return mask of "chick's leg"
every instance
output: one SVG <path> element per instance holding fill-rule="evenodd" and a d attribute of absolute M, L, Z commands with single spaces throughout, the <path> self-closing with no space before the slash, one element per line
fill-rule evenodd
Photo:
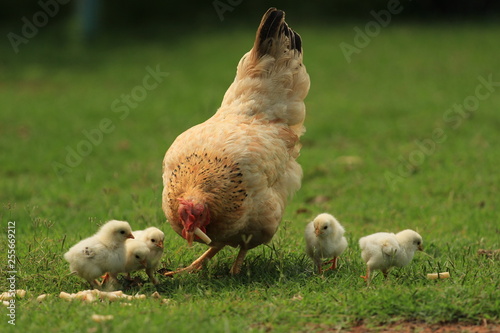
<path fill-rule="evenodd" d="M 90 280 L 88 281 L 91 287 L 91 289 L 100 289 L 101 285 L 98 281 L 94 279 L 95 280 Z"/>
<path fill-rule="evenodd" d="M 370 282 L 370 269 L 368 265 L 367 267 L 367 272 L 365 276 L 361 276 L 361 278 L 363 278 L 367 283 L 368 286 Z"/>
<path fill-rule="evenodd" d="M 218 248 L 214 247 L 212 247 L 204 253 L 190 265 L 187 267 L 174 271 L 169 272 L 162 274 L 165 276 L 171 276 L 178 273 L 185 272 L 189 272 L 195 270 L 200 270 L 203 266 L 204 261 L 210 259 L 218 253 L 223 247 Z"/>
<path fill-rule="evenodd" d="M 109 281 L 110 277 L 109 273 L 105 273 L 101 278 L 102 278 L 102 283 L 103 285 Z"/>
<path fill-rule="evenodd" d="M 327 263 L 331 263 L 332 265 L 326 270 L 335 270 L 337 267 L 337 259 L 339 258 L 335 257 L 334 258 L 327 262 Z"/>
<path fill-rule="evenodd" d="M 321 259 L 314 259 L 314 264 L 317 268 L 318 270 L 318 274 L 322 274 L 323 272 L 323 268 L 322 270 L 323 263 Z"/>
<path fill-rule="evenodd" d="M 121 285 L 118 280 L 118 274 L 116 273 L 111 273 L 107 272 L 103 277 L 103 279 L 101 283 L 101 287 L 106 289 L 107 290 L 114 290 L 117 288 L 121 288 Z"/>
<path fill-rule="evenodd" d="M 149 267 L 146 269 L 146 273 L 150 279 L 151 282 L 155 285 L 159 284 L 159 280 L 155 277 L 154 272 L 155 271 L 153 267 Z"/>

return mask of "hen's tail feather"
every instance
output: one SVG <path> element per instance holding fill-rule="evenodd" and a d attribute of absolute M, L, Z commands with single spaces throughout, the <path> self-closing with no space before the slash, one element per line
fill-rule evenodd
<path fill-rule="evenodd" d="M 279 44 L 286 43 L 290 50 L 297 50 L 298 52 L 302 52 L 302 44 L 300 35 L 290 28 L 285 21 L 285 13 L 282 11 L 275 8 L 270 8 L 264 15 L 257 31 L 255 42 L 253 50 L 256 54 L 258 58 L 268 54 L 276 58 L 280 55 L 278 53 L 281 49 Z"/>
<path fill-rule="evenodd" d="M 286 24 L 284 12 L 275 8 L 270 8 L 264 15 L 257 30 L 255 41 L 251 50 L 242 57 L 238 65 L 236 76 L 234 81 L 225 94 L 221 107 L 217 112 L 217 117 L 224 117 L 235 114 L 280 124 L 285 124 L 289 126 L 282 134 L 286 137 L 287 145 L 295 150 L 292 155 L 297 155 L 299 150 L 298 139 L 304 132 L 303 122 L 305 117 L 305 107 L 303 101 L 309 89 L 309 77 L 302 62 L 303 55 L 301 37 Z"/>

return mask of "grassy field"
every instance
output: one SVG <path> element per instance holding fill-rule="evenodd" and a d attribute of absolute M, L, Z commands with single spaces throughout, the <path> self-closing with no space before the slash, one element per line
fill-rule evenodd
<path fill-rule="evenodd" d="M 105 38 L 89 48 L 51 38 L 50 30 L 31 40 L 16 55 L 5 40 L 0 47 L 0 174 L 1 268 L 0 292 L 9 290 L 7 258 L 9 221 L 15 221 L 16 288 L 28 290 L 26 298 L 16 300 L 16 327 L 8 324 L 8 309 L 0 307 L 2 331 L 51 332 L 120 332 L 125 330 L 155 332 L 305 332 L 347 330 L 359 324 L 372 329 L 405 322 L 487 324 L 500 323 L 500 267 L 498 259 L 477 255 L 478 249 L 500 249 L 500 179 L 498 169 L 500 162 L 500 63 L 499 26 L 486 23 L 390 25 L 376 36 L 347 62 L 338 44 L 354 44 L 354 23 L 328 27 L 293 26 L 303 36 L 305 60 L 313 84 L 306 102 L 308 112 L 300 162 L 304 170 L 303 187 L 290 202 L 280 229 L 271 243 L 249 252 L 240 277 L 227 274 L 237 251 L 225 248 L 202 272 L 162 279 L 158 289 L 163 297 L 172 300 L 166 305 L 152 298 L 132 302 L 132 306 L 103 302 L 92 304 L 59 300 L 59 291 L 74 292 L 88 288 L 83 280 L 70 275 L 62 256 L 72 244 L 93 233 L 107 219 L 125 219 L 137 230 L 153 224 L 166 232 L 164 266 L 172 269 L 189 263 L 206 249 L 202 244 L 191 248 L 169 228 L 161 209 L 161 161 L 166 150 L 179 133 L 213 115 L 234 76 L 236 63 L 253 43 L 254 29 L 190 35 L 168 41 L 169 32 L 143 40 Z M 360 237 L 378 231 L 397 231 L 407 228 L 417 230 L 424 238 L 425 253 L 417 253 L 411 265 L 391 273 L 387 281 L 378 272 L 369 288 L 359 276 L 365 272 L 357 242 Z M 318 277 L 304 251 L 303 230 L 307 222 L 323 211 L 333 213 L 346 228 L 349 248 L 341 258 L 339 270 Z M 92 314 L 114 314 L 114 320 L 98 324 L 89 319 Z M 448 271 L 452 277 L 445 280 L 426 280 L 426 274 Z M 155 287 L 148 283 L 127 293 L 153 294 Z M 33 300 L 42 293 L 52 294 L 44 303 Z M 156 71 L 156 81 L 149 78 L 147 90 L 143 80 Z"/>

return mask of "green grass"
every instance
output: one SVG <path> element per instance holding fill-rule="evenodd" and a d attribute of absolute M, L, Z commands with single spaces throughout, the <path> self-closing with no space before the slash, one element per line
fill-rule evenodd
<path fill-rule="evenodd" d="M 190 248 L 171 230 L 161 210 L 161 163 L 165 151 L 180 132 L 212 116 L 233 78 L 238 59 L 253 45 L 253 29 L 186 36 L 166 44 L 167 36 L 150 37 L 147 41 L 106 39 L 90 48 L 61 43 L 41 33 L 15 55 L 5 42 L 0 46 L 2 81 L 0 85 L 0 219 L 2 223 L 1 250 L 7 256 L 7 221 L 16 221 L 16 288 L 28 290 L 28 297 L 17 300 L 16 329 L 7 324 L 6 309 L 0 307 L 2 330 L 65 332 L 104 332 L 137 331 L 160 332 L 319 331 L 345 329 L 360 323 L 375 327 L 402 321 L 433 322 L 500 323 L 499 261 L 477 255 L 477 250 L 500 248 L 499 206 L 500 120 L 500 86 L 495 89 L 470 116 L 449 121 L 442 117 L 449 109 L 475 94 L 479 76 L 499 82 L 499 25 L 473 24 L 390 25 L 347 64 L 340 50 L 339 42 L 353 43 L 355 23 L 332 27 L 308 27 L 293 25 L 303 36 L 305 60 L 313 84 L 306 102 L 308 112 L 300 162 L 304 170 L 303 187 L 289 204 L 282 224 L 272 243 L 250 251 L 240 276 L 232 277 L 228 272 L 237 250 L 226 248 L 202 272 L 162 280 L 159 291 L 172 302 L 164 305 L 153 299 L 135 301 L 129 308 L 106 302 L 91 305 L 57 299 L 59 291 L 74 292 L 88 288 L 85 282 L 68 274 L 68 266 L 61 256 L 71 245 L 93 233 L 100 224 L 111 218 L 128 220 L 136 230 L 154 224 L 166 232 L 165 267 L 174 268 L 189 263 L 206 249 L 200 244 Z M 386 281 L 377 273 L 369 289 L 359 277 L 365 270 L 356 241 L 362 236 L 378 231 L 398 231 L 404 228 L 416 229 L 423 237 L 427 255 L 418 252 L 410 266 L 392 272 Z M 325 211 L 334 214 L 346 227 L 349 246 L 337 270 L 318 277 L 304 251 L 303 228 L 317 214 Z M 158 66 L 169 75 L 121 120 L 111 103 L 142 84 L 147 68 Z M 56 174 L 53 162 L 64 164 L 68 148 L 76 149 L 86 138 L 82 132 L 94 129 L 107 117 L 114 126 L 78 165 Z M 429 140 L 437 128 L 443 133 L 433 152 L 425 155 L 415 141 Z M 115 315 L 114 321 L 96 325 L 89 317 L 94 313 Z M 438 281 L 426 280 L 426 273 L 449 271 L 452 278 Z M 342 162 L 342 156 L 358 156 L 361 162 L 349 166 Z M 133 292 L 150 294 L 156 289 L 149 283 Z M 39 304 L 32 298 L 47 292 L 53 296 Z M 8 289 L 7 279 L 0 279 L 0 292 Z M 391 184 L 385 177 L 390 173 L 399 179 Z M 1 276 L 7 276 L 8 267 L 2 263 Z M 418 163 L 406 166 L 411 155 Z"/>

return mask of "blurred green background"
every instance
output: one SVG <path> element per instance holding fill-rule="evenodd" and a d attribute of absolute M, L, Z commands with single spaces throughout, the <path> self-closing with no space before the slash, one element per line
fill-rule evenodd
<path fill-rule="evenodd" d="M 234 29 L 236 25 L 255 25 L 255 18 L 260 16 L 269 6 L 284 9 L 294 20 L 294 24 L 322 24 L 329 25 L 352 20 L 366 21 L 371 19 L 370 12 L 398 5 L 404 8 L 398 15 L 398 22 L 409 20 L 425 21 L 434 20 L 442 21 L 472 19 L 498 18 L 500 2 L 492 0 L 442 0 L 424 0 L 420 1 L 402 0 L 361 0 L 355 1 L 345 0 L 323 1 L 279 1 L 259 0 L 255 1 L 233 0 L 209 0 L 201 2 L 184 1 L 84 0 L 72 0 L 9 1 L 4 0 L 0 2 L 0 26 L 8 31 L 20 31 L 21 18 L 26 17 L 30 20 L 38 11 L 43 10 L 49 13 L 50 18 L 47 26 L 60 30 L 68 29 L 63 24 L 71 20 L 79 31 L 89 37 L 95 34 L 110 33 L 126 33 L 131 37 L 154 37 L 154 32 L 167 27 L 172 36 L 181 35 L 187 32 L 199 32 L 208 29 Z M 55 10 L 58 14 L 52 15 Z"/>
<path fill-rule="evenodd" d="M 453 196 L 455 190 L 447 187 L 455 176 L 446 173 L 450 170 L 458 173 L 453 160 L 462 154 L 473 161 L 475 155 L 492 160 L 497 156 L 475 148 L 490 150 L 495 138 L 488 135 L 497 129 L 496 109 L 498 94 L 493 93 L 479 105 L 481 112 L 471 112 L 452 121 L 443 118 L 447 110 L 474 92 L 479 77 L 496 79 L 500 62 L 498 56 L 499 4 L 493 1 L 317 1 L 208 1 L 201 4 L 192 2 L 64 0 L 36 1 L 1 1 L 0 32 L 3 37 L 0 46 L 0 169 L 2 173 L 0 197 L 3 207 L 16 205 L 16 215 L 4 209 L 2 216 L 42 216 L 49 221 L 93 216 L 100 222 L 104 217 L 164 221 L 160 206 L 161 184 L 161 159 L 173 139 L 185 129 L 208 118 L 214 113 L 233 78 L 238 59 L 252 46 L 256 27 L 267 8 L 275 6 L 286 11 L 288 23 L 302 35 L 304 41 L 305 63 L 311 76 L 312 88 L 306 102 L 308 110 L 301 163 L 305 171 L 304 185 L 297 200 L 301 201 L 325 191 L 332 199 L 348 189 L 355 198 L 358 190 L 353 184 L 362 181 L 370 189 L 396 190 L 388 177 L 396 176 L 397 190 L 406 187 L 412 191 L 422 181 L 441 187 L 433 178 L 441 179 L 443 196 Z M 431 138 L 435 128 L 444 128 L 447 140 L 443 145 L 447 154 L 432 154 L 419 163 L 408 164 L 409 155 L 420 148 L 414 142 Z M 359 180 L 350 173 L 340 174 L 328 170 L 343 155 L 361 157 L 362 163 L 353 162 Z M 489 163 L 476 165 L 467 164 L 465 182 L 479 173 L 491 178 Z M 144 80 L 151 71 L 162 73 L 154 89 L 144 89 Z M 153 193 L 144 198 L 136 192 L 152 189 Z M 436 175 L 420 169 L 437 167 Z M 101 126 L 107 127 L 101 134 L 94 131 Z M 459 121 L 458 129 L 450 127 Z M 352 164 L 350 159 L 339 164 Z"/>

